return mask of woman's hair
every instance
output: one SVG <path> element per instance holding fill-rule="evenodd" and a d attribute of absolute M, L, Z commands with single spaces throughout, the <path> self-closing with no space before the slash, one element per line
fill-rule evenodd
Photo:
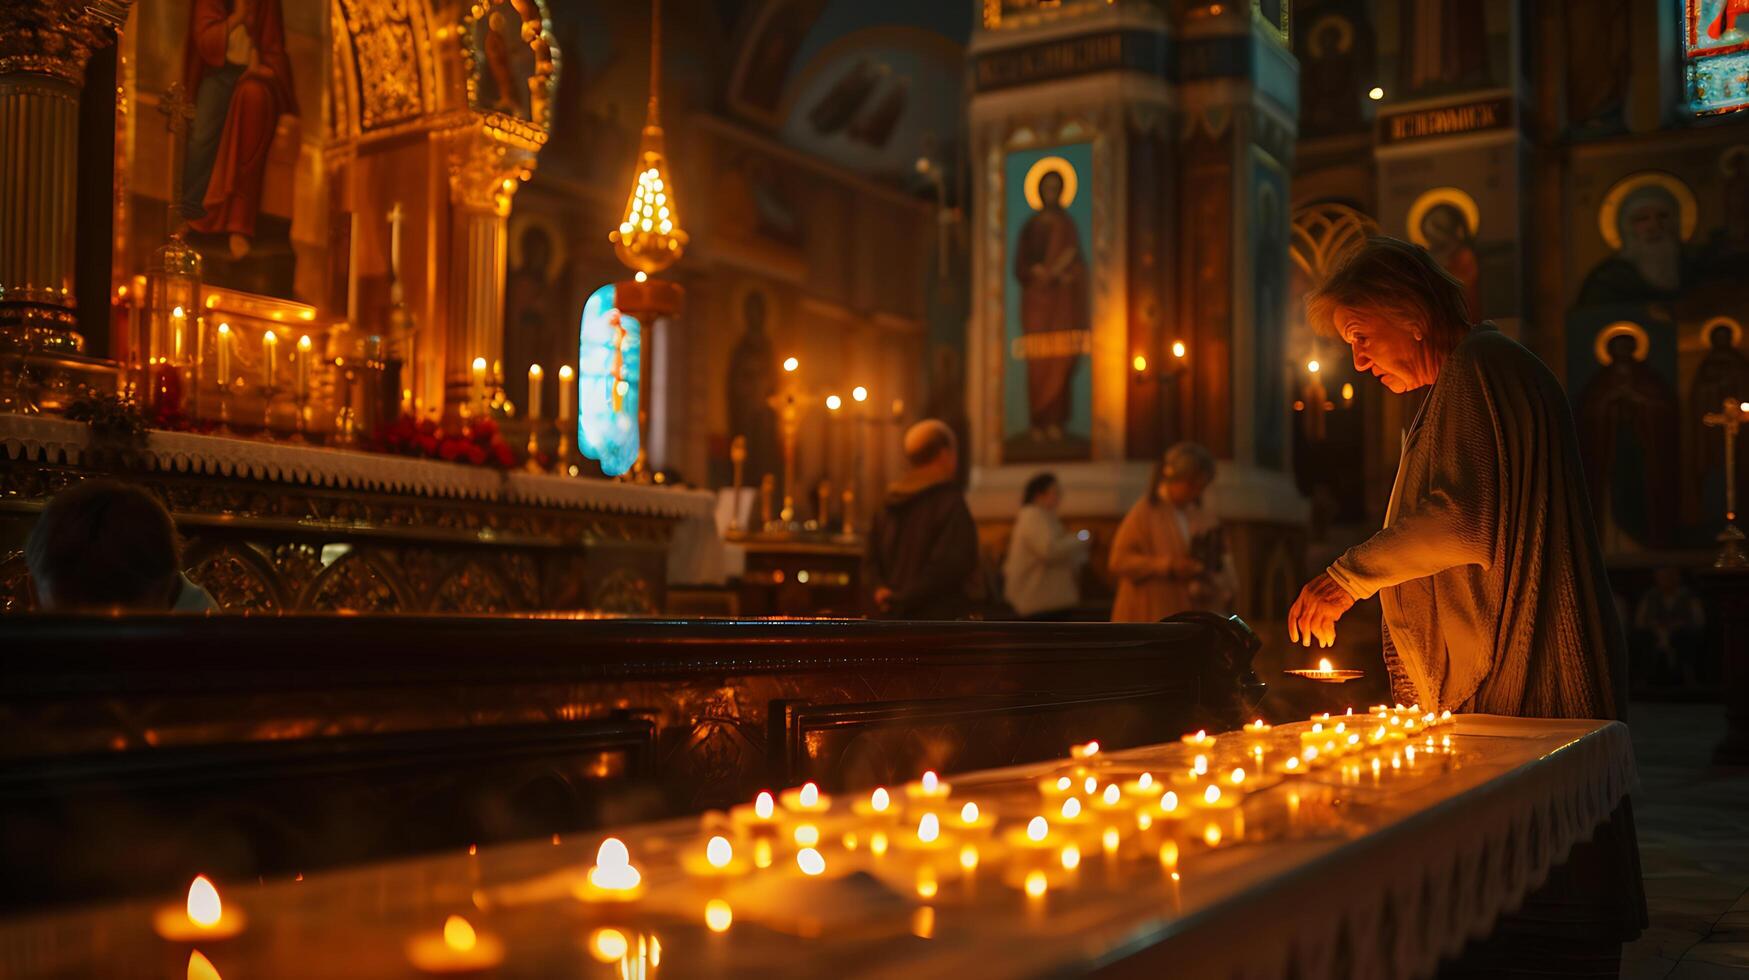
<path fill-rule="evenodd" d="M 1033 476 L 1026 484 L 1023 493 L 1023 504 L 1030 504 L 1045 493 L 1058 482 L 1054 473 L 1046 471 Z"/>
<path fill-rule="evenodd" d="M 1389 237 L 1374 236 L 1357 248 L 1306 298 L 1307 322 L 1316 333 L 1326 336 L 1341 336 L 1335 317 L 1338 306 L 1369 312 L 1394 321 L 1404 329 L 1419 328 L 1426 341 L 1448 351 L 1455 348 L 1472 327 L 1464 286 L 1421 247 Z"/>
<path fill-rule="evenodd" d="M 1207 448 L 1193 441 L 1182 441 L 1173 445 L 1153 465 L 1144 498 L 1151 504 L 1158 504 L 1157 489 L 1163 481 L 1173 481 L 1199 477 L 1212 481 L 1216 470 L 1215 458 Z"/>
<path fill-rule="evenodd" d="M 172 517 L 154 495 L 137 486 L 110 480 L 89 479 L 65 489 L 50 499 L 25 542 L 26 563 L 46 605 L 55 609 L 169 609 L 179 567 L 179 544 Z"/>

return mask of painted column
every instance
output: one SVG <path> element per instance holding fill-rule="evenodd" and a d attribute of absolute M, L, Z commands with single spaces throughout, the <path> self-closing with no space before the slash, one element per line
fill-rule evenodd
<path fill-rule="evenodd" d="M 451 224 L 448 282 L 450 309 L 444 327 L 444 416 L 453 416 L 470 397 L 472 361 L 483 357 L 487 365 L 501 364 L 503 355 L 503 314 L 507 256 L 507 221 L 514 192 L 533 159 L 528 151 L 502 143 L 485 133 L 472 128 L 452 137 L 450 160 Z"/>

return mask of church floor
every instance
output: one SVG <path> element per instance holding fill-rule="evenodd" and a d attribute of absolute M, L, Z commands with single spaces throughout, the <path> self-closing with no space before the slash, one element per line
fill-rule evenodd
<path fill-rule="evenodd" d="M 1721 705 L 1634 703 L 1629 714 L 1642 785 L 1634 800 L 1651 925 L 1639 941 L 1625 948 L 1621 976 L 1627 980 L 1710 980 L 1717 977 L 1749 980 L 1749 768 L 1723 769 L 1708 765 L 1713 747 L 1725 730 Z"/>

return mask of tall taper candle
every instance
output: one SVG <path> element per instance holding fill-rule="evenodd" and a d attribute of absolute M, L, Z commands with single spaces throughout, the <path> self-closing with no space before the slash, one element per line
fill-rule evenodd
<path fill-rule="evenodd" d="M 303 335 L 298 339 L 296 357 L 296 393 L 298 398 L 303 399 L 308 397 L 309 393 L 310 357 L 312 350 L 312 341 L 309 335 Z"/>
<path fill-rule="evenodd" d="M 559 402 L 558 419 L 562 421 L 572 419 L 574 415 L 574 406 L 576 394 L 573 368 L 567 364 L 560 368 L 559 375 Z"/>
<path fill-rule="evenodd" d="M 476 411 L 483 411 L 485 407 L 486 377 L 487 361 L 482 357 L 477 357 L 472 361 L 471 370 L 471 401 Z"/>
<path fill-rule="evenodd" d="M 263 382 L 265 387 L 271 391 L 277 386 L 278 368 L 278 335 L 269 329 L 263 336 Z"/>
<path fill-rule="evenodd" d="M 228 388 L 231 383 L 231 361 L 232 331 L 230 325 L 226 322 L 221 322 L 217 329 L 218 337 L 216 361 L 216 373 L 218 385 L 221 389 Z"/>
<path fill-rule="evenodd" d="M 526 417 L 530 422 L 537 421 L 541 418 L 544 373 L 540 364 L 531 364 L 528 370 L 528 388 Z"/>

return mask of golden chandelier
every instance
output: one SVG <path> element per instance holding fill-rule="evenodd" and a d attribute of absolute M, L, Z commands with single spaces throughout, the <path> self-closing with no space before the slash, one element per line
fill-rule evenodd
<path fill-rule="evenodd" d="M 681 225 L 671 177 L 666 160 L 664 134 L 659 121 L 660 46 L 660 0 L 654 0 L 652 8 L 651 63 L 650 93 L 646 124 L 643 129 L 633 184 L 620 225 L 608 235 L 621 262 L 636 271 L 652 275 L 670 266 L 682 256 L 688 237 Z"/>

